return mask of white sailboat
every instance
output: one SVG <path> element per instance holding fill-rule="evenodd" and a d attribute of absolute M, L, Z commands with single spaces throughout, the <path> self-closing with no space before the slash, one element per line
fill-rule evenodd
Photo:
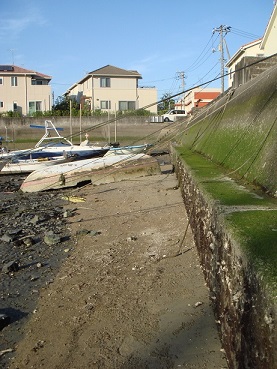
<path fill-rule="evenodd" d="M 98 146 L 92 145 L 88 142 L 85 144 L 76 145 L 66 138 L 60 135 L 59 130 L 62 130 L 62 128 L 56 128 L 50 120 L 45 120 L 45 126 L 31 125 L 31 127 L 36 128 L 44 128 L 45 132 L 42 138 L 37 143 L 34 148 L 30 149 L 18 150 L 6 152 L 3 151 L 0 155 L 0 159 L 16 158 L 21 160 L 38 159 L 56 157 L 60 156 L 62 157 L 66 156 L 69 157 L 75 156 L 81 159 L 103 156 L 107 153 L 110 148 L 109 146 Z M 54 137 L 52 134 L 54 131 Z"/>

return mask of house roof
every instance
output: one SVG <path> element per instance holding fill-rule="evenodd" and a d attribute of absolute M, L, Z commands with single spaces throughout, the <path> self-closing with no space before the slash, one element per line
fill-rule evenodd
<path fill-rule="evenodd" d="M 122 69 L 111 65 L 107 65 L 103 67 L 88 73 L 89 75 L 98 76 L 114 76 L 127 77 L 131 77 L 142 78 L 140 74 L 136 71 L 132 70 L 128 70 Z"/>
<path fill-rule="evenodd" d="M 51 76 L 34 71 L 26 69 L 23 68 L 15 65 L 0 65 L 0 74 L 14 74 L 18 75 L 22 74 L 26 75 L 26 74 L 35 76 L 46 79 L 51 80 L 52 78 Z"/>
<path fill-rule="evenodd" d="M 110 76 L 119 77 L 132 77 L 142 79 L 142 77 L 137 71 L 129 70 L 125 70 L 111 65 L 107 65 L 103 67 L 90 72 L 83 78 L 77 82 L 76 82 L 67 90 L 65 94 L 66 94 L 75 87 L 79 84 L 82 84 L 92 76 L 99 77 L 112 77 Z"/>

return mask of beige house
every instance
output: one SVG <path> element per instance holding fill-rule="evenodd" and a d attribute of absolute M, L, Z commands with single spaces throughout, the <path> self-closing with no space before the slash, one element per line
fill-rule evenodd
<path fill-rule="evenodd" d="M 157 113 L 157 107 L 155 103 L 157 100 L 157 89 L 153 87 L 138 87 L 138 81 L 143 77 L 136 71 L 125 70 L 109 65 L 108 65 L 88 73 L 85 77 L 70 87 L 64 94 L 64 96 L 75 100 L 81 104 L 85 104 L 93 111 L 99 109 L 105 111 L 122 111 L 140 109 L 152 104 L 155 104 L 146 109 L 153 113 Z"/>
<path fill-rule="evenodd" d="M 262 59 L 263 58 L 271 56 L 277 53 L 277 3 L 275 5 L 268 23 L 264 34 L 262 38 L 242 46 L 240 48 L 232 57 L 227 63 L 226 66 L 228 69 L 228 73 L 230 73 L 228 80 L 229 87 L 236 87 L 240 84 L 244 83 L 248 80 L 254 77 L 265 69 L 276 63 L 276 60 L 273 58 L 271 63 L 270 60 L 266 63 L 264 65 L 260 64 L 260 68 L 252 68 L 252 70 L 243 70 L 239 72 L 235 72 L 246 66 Z"/>
<path fill-rule="evenodd" d="M 23 115 L 31 115 L 36 112 L 40 111 L 42 112 L 52 110 L 52 102 L 51 87 L 49 84 L 51 80 L 50 76 L 13 65 L 0 65 L 0 113 L 4 113 L 10 111 L 17 112 Z"/>

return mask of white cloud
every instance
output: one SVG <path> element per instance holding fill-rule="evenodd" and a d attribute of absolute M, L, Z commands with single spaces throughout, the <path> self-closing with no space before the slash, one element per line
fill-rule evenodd
<path fill-rule="evenodd" d="M 24 12 L 19 15 L 15 16 L 14 14 L 10 17 L 8 13 L 2 15 L 2 19 L 0 23 L 0 40 L 6 40 L 17 39 L 21 34 L 25 30 L 31 27 L 38 26 L 42 26 L 46 24 L 46 20 L 39 14 L 36 9 L 26 9 L 25 12 L 26 13 L 24 16 Z"/>

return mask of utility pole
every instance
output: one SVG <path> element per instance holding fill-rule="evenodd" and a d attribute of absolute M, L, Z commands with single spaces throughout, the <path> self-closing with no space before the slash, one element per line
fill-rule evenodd
<path fill-rule="evenodd" d="M 226 61 L 224 57 L 224 37 L 229 31 L 230 33 L 231 28 L 230 26 L 226 26 L 222 25 L 219 27 L 214 29 L 213 32 L 213 33 L 218 32 L 220 35 L 220 43 L 221 59 L 220 57 L 221 63 L 221 91 L 223 94 L 224 90 L 224 74 L 225 61 Z"/>
<path fill-rule="evenodd" d="M 185 79 L 186 77 L 184 71 L 180 71 L 182 72 L 177 72 L 178 76 L 178 79 L 181 79 L 182 83 L 182 91 L 186 90 L 185 89 Z M 183 106 L 182 106 L 184 98 L 184 95 L 182 95 L 181 98 L 181 111 L 183 108 Z"/>

